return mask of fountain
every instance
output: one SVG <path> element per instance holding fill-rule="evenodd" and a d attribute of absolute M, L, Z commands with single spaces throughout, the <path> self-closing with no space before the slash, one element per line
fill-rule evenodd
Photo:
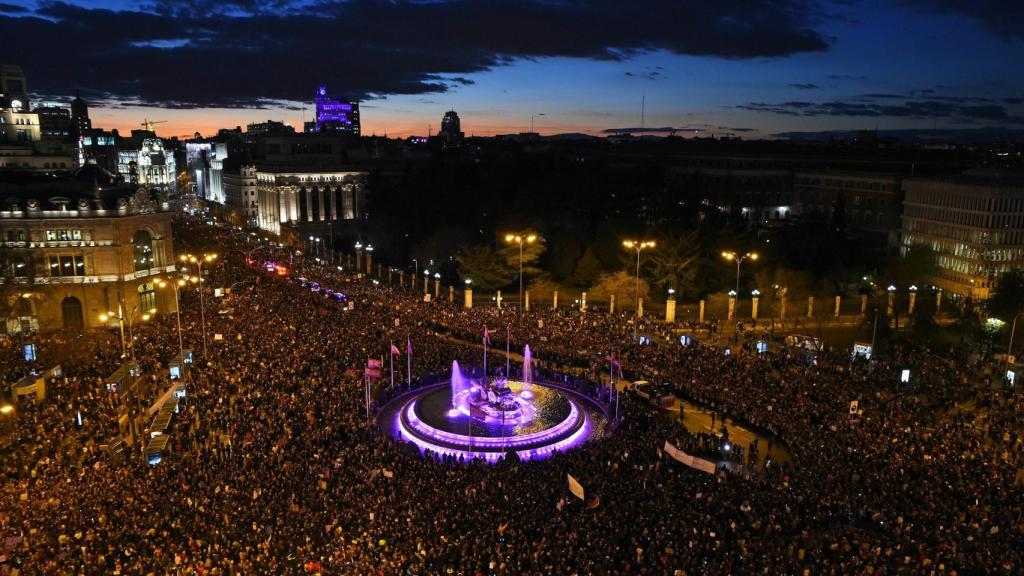
<path fill-rule="evenodd" d="M 381 419 L 394 437 L 410 441 L 422 449 L 444 454 L 497 460 L 510 451 L 515 451 L 521 459 L 544 457 L 557 450 L 566 449 L 584 442 L 590 435 L 602 433 L 607 421 L 607 414 L 601 406 L 583 394 L 553 385 L 533 381 L 531 351 L 527 345 L 524 350 L 523 379 L 518 381 L 502 377 L 477 381 L 464 375 L 456 361 L 452 361 L 452 373 L 449 381 L 420 389 L 395 399 L 382 408 Z"/>
<path fill-rule="evenodd" d="M 528 343 L 524 348 L 523 357 L 524 355 L 522 378 L 525 383 L 529 383 L 533 381 L 532 370 L 532 354 Z"/>

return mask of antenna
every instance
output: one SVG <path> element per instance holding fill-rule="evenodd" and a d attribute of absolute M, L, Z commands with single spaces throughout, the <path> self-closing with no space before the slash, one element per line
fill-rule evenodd
<path fill-rule="evenodd" d="M 642 93 L 642 98 L 641 121 L 641 128 L 640 133 L 641 131 L 640 138 L 642 139 L 645 132 L 645 89 Z"/>

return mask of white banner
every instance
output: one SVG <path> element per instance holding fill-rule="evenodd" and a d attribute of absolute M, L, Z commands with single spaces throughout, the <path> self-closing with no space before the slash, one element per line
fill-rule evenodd
<path fill-rule="evenodd" d="M 662 450 L 674 459 L 694 469 L 706 472 L 710 474 L 714 474 L 716 470 L 716 466 L 713 462 L 687 454 L 683 451 L 677 448 L 670 442 L 666 440 Z"/>
<path fill-rule="evenodd" d="M 568 485 L 571 493 L 578 498 L 585 501 L 585 494 L 584 489 L 580 483 L 571 475 L 567 474 Z"/>

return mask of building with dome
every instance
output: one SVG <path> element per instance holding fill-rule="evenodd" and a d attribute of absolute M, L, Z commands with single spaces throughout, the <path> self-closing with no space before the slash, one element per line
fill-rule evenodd
<path fill-rule="evenodd" d="M 176 271 L 172 242 L 171 211 L 162 194 L 147 187 L 129 184 L 91 161 L 81 168 L 62 177 L 25 173 L 4 174 L 0 207 L 0 310 L 5 316 L 0 329 L 8 333 L 92 328 L 104 325 L 101 314 L 122 312 L 126 322 L 138 322 L 142 314 L 154 308 L 159 312 L 175 312 L 175 295 L 158 292 L 155 280 Z M 117 320 L 106 319 L 116 328 Z"/>

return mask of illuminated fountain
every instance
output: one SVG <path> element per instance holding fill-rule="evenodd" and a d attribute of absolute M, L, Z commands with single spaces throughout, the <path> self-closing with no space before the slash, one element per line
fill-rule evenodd
<path fill-rule="evenodd" d="M 604 408 L 583 394 L 551 384 L 533 382 L 530 348 L 524 350 L 523 382 L 504 378 L 473 380 L 462 373 L 457 362 L 453 362 L 450 381 L 414 391 L 395 399 L 382 408 L 381 418 L 394 438 L 412 442 L 422 449 L 449 455 L 484 458 L 492 462 L 513 451 L 522 459 L 543 457 L 555 451 L 567 449 L 585 442 L 590 436 L 603 434 L 607 418 Z"/>

